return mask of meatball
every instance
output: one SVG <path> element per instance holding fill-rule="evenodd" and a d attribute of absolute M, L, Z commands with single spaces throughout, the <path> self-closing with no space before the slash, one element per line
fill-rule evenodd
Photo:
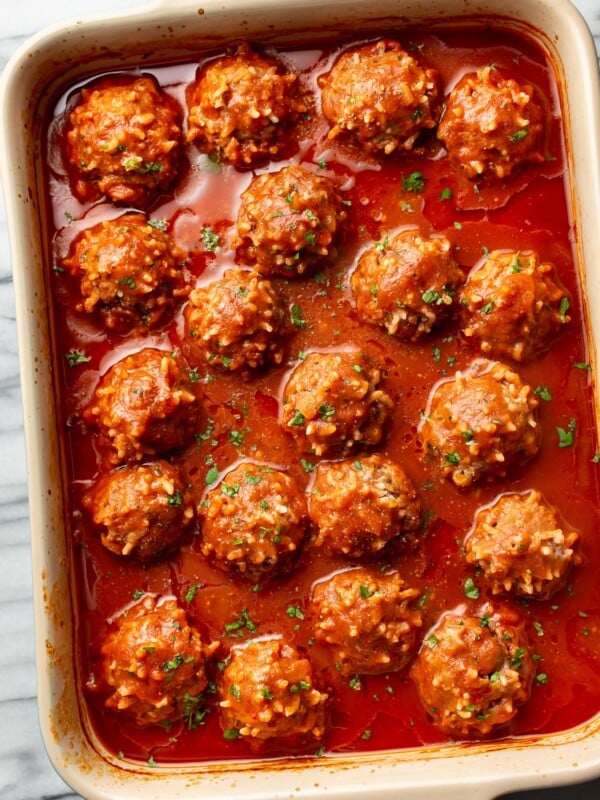
<path fill-rule="evenodd" d="M 203 520 L 201 534 L 201 550 L 204 556 L 213 559 L 218 567 L 253 581 L 263 579 L 290 567 L 305 535 L 308 522 L 305 497 L 292 479 L 286 474 L 267 465 L 244 461 L 226 474 L 218 485 L 209 491 L 199 510 Z"/>
<path fill-rule="evenodd" d="M 293 435 L 302 450 L 320 455 L 330 452 L 346 453 L 357 445 L 375 445 L 381 440 L 383 427 L 392 404 L 391 398 L 382 390 L 377 388 L 381 378 L 381 372 L 379 368 L 369 363 L 360 352 L 345 352 L 311 353 L 292 372 L 284 388 L 281 424 L 284 429 Z"/>
<path fill-rule="evenodd" d="M 403 339 L 416 340 L 446 319 L 452 310 L 455 292 L 464 275 L 451 254 L 451 243 L 444 237 L 425 238 L 416 231 L 407 230 L 390 239 L 386 237 L 379 243 L 365 251 L 360 258 L 356 269 L 351 276 L 351 288 L 359 315 L 364 321 L 381 326 L 390 334 Z"/>
<path fill-rule="evenodd" d="M 67 130 L 67 156 L 77 173 L 76 193 L 83 201 L 98 190 L 116 203 L 146 204 L 152 201 L 159 192 L 169 188 L 176 176 L 182 151 L 182 137 L 179 108 L 173 99 L 159 88 L 151 77 L 142 77 L 116 82 L 112 79 L 103 80 L 94 87 L 81 89 L 81 100 L 70 113 Z"/>
<path fill-rule="evenodd" d="M 147 594 L 142 600 L 127 609 L 118 621 L 115 629 L 109 633 L 102 646 L 102 679 L 112 691 L 106 701 L 106 707 L 125 714 L 140 726 L 145 726 L 176 721 L 189 714 L 197 704 L 207 684 L 205 669 L 206 661 L 218 644 L 204 644 L 197 630 L 189 625 L 184 611 L 174 599 L 159 599 Z"/>
<path fill-rule="evenodd" d="M 394 462 L 379 455 L 373 455 L 338 462 L 320 463 L 317 468 L 314 482 L 309 498 L 309 516 L 318 529 L 315 545 L 325 546 L 331 551 L 354 557 L 376 554 L 390 541 L 401 534 L 418 530 L 420 526 L 420 506 L 415 489 L 402 468 Z"/>
<path fill-rule="evenodd" d="M 178 354 L 151 348 L 145 348 L 120 360 L 105 373 L 95 391 L 92 401 L 83 412 L 84 420 L 89 424 L 98 427 L 103 437 L 113 448 L 112 462 L 116 463 L 141 459 L 145 455 L 164 454 L 183 445 L 195 430 L 198 410 L 196 396 L 192 393 L 188 370 Z"/>
<path fill-rule="evenodd" d="M 129 213 L 116 219 L 106 220 L 80 233 L 75 239 L 68 258 L 63 260 L 63 266 L 79 279 L 82 301 L 76 308 L 89 314 L 97 314 L 108 329 L 127 332 L 137 328 L 147 328 L 156 325 L 173 306 L 175 298 L 185 293 L 182 265 L 186 258 L 186 253 L 176 245 L 169 235 L 153 226 L 143 214 Z"/>
<path fill-rule="evenodd" d="M 579 537 L 577 533 L 562 522 L 556 509 L 547 503 L 536 490 L 522 494 L 512 493 L 500 496 L 490 505 L 479 510 L 476 515 L 473 526 L 465 539 L 464 544 L 467 561 L 479 567 L 494 593 L 511 591 L 520 596 L 546 600 L 564 586 L 571 564 L 578 563 L 579 558 L 574 549 Z"/>
<path fill-rule="evenodd" d="M 537 357 L 547 349 L 552 339 L 570 319 L 567 313 L 570 306 L 570 299 L 558 279 L 552 264 L 540 262 L 536 253 L 494 251 L 478 266 L 472 270 L 461 293 L 461 308 L 463 333 L 479 342 L 482 352 L 503 356 L 508 356 L 519 362 L 528 361 Z"/>
<path fill-rule="evenodd" d="M 438 458 L 441 474 L 452 479 L 458 487 L 466 487 L 483 478 L 491 479 L 504 476 L 509 469 L 525 463 L 536 455 L 540 444 L 541 434 L 536 412 L 538 401 L 532 389 L 504 364 L 479 358 L 465 372 L 457 372 L 455 376 L 438 384 L 431 393 L 427 411 L 422 420 L 420 431 L 425 449 Z"/>
<path fill-rule="evenodd" d="M 300 93 L 298 76 L 288 72 L 276 58 L 259 56 L 248 44 L 242 44 L 233 56 L 223 57 L 209 63 L 201 70 L 189 93 L 188 141 L 194 141 L 202 150 L 215 155 L 218 159 L 240 167 L 247 167 L 277 156 L 285 147 L 300 114 L 308 108 Z"/>
<path fill-rule="evenodd" d="M 416 140 L 421 132 L 435 127 L 439 116 L 438 91 L 438 75 L 435 69 L 425 69 L 394 40 L 381 40 L 342 54 L 327 75 L 320 79 L 323 113 L 332 125 L 328 138 L 333 138 L 347 132 L 370 153 L 387 155 L 396 150 L 412 150 Z"/>
<path fill-rule="evenodd" d="M 420 612 L 413 605 L 420 594 L 418 590 L 408 587 L 397 573 L 383 574 L 378 570 L 358 568 L 337 574 L 316 584 L 312 593 L 310 611 L 315 623 L 315 639 L 330 649 L 332 661 L 343 674 L 373 674 L 402 669 L 407 665 L 415 650 L 417 632 L 422 624 Z"/>
<path fill-rule="evenodd" d="M 83 498 L 83 504 L 100 530 L 102 544 L 113 553 L 123 556 L 132 556 L 144 562 L 162 556 L 177 546 L 193 519 L 194 509 L 178 470 L 166 461 L 158 460 L 141 465 L 123 466 L 100 478 Z"/>
<path fill-rule="evenodd" d="M 184 310 L 185 326 L 184 350 L 192 364 L 204 364 L 217 365 L 227 370 L 236 371 L 245 367 L 256 368 L 268 363 L 281 363 L 284 355 L 280 340 L 285 325 L 285 312 L 280 296 L 269 280 L 261 278 L 254 270 L 245 270 L 234 268 L 226 271 L 221 279 L 191 291 L 189 303 Z"/>
<path fill-rule="evenodd" d="M 309 741 L 322 738 L 325 726 L 325 702 L 328 696 L 316 689 L 311 662 L 297 651 L 294 646 L 279 638 L 254 640 L 232 648 L 229 662 L 223 671 L 218 685 L 222 722 L 226 735 L 240 737 L 256 744 L 273 739 L 293 741 L 305 739 Z"/>
<path fill-rule="evenodd" d="M 523 623 L 511 611 L 487 609 L 481 617 L 455 613 L 446 613 L 427 635 L 411 670 L 421 701 L 436 726 L 449 735 L 458 737 L 483 736 L 509 723 L 529 697 L 535 669 Z"/>
<path fill-rule="evenodd" d="M 494 67 L 488 66 L 474 73 L 469 73 L 459 81 L 448 97 L 445 110 L 438 129 L 438 137 L 444 144 L 451 159 L 459 164 L 471 179 L 483 178 L 502 179 L 509 177 L 519 165 L 529 162 L 541 162 L 545 159 L 542 150 L 545 126 L 545 112 L 532 86 L 520 83 Z"/>
<path fill-rule="evenodd" d="M 341 196 L 332 180 L 298 165 L 291 165 L 273 173 L 266 173 L 254 178 L 249 187 L 243 192 L 237 222 L 240 244 L 238 252 L 242 258 L 263 274 L 281 274 L 289 277 L 302 274 L 311 267 L 332 260 L 336 254 L 335 243 L 340 226 L 346 216 Z"/>

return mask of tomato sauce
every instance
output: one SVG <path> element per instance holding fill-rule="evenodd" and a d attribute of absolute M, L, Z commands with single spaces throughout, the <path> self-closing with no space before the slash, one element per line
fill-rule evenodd
<path fill-rule="evenodd" d="M 184 451 L 174 456 L 199 504 L 213 476 L 247 457 L 280 465 L 308 489 L 316 458 L 300 453 L 278 422 L 282 389 L 288 372 L 308 350 L 354 347 L 372 356 L 385 369 L 385 388 L 395 403 L 383 440 L 375 450 L 401 463 L 418 489 L 424 510 L 423 531 L 412 541 L 396 544 L 381 558 L 420 591 L 425 632 L 444 610 L 461 607 L 476 614 L 487 598 L 485 583 L 465 561 L 460 545 L 478 508 L 503 492 L 538 488 L 580 534 L 583 560 L 571 573 L 568 585 L 548 602 L 503 600 L 523 614 L 542 680 L 534 681 L 531 698 L 500 736 L 536 735 L 566 729 L 592 717 L 600 708 L 600 587 L 595 566 L 600 562 L 597 444 L 585 324 L 573 253 L 574 224 L 568 204 L 568 178 L 558 90 L 551 66 L 535 44 L 505 31 L 466 28 L 433 35 L 419 30 L 397 32 L 395 38 L 439 72 L 445 92 L 466 72 L 492 63 L 539 88 L 551 120 L 546 162 L 522 168 L 511 180 L 485 187 L 466 180 L 432 139 L 420 150 L 377 161 L 326 139 L 327 128 L 317 102 L 301 132 L 297 159 L 336 176 L 350 203 L 338 259 L 327 268 L 295 281 L 275 278 L 288 306 L 297 306 L 295 331 L 288 341 L 286 363 L 246 378 L 200 369 L 195 376 L 202 412 L 198 434 Z M 84 206 L 71 193 L 71 176 L 63 156 L 65 111 L 77 95 L 76 86 L 60 100 L 48 130 L 47 185 L 52 205 L 54 338 L 66 457 L 67 531 L 71 544 L 79 680 L 94 730 L 108 749 L 126 759 L 158 763 L 253 757 L 245 742 L 224 739 L 214 698 L 203 724 L 189 731 L 184 723 L 141 729 L 105 709 L 96 681 L 101 645 L 112 621 L 143 591 L 175 596 L 207 640 L 221 640 L 223 657 L 229 646 L 253 635 L 243 621 L 250 617 L 258 635 L 282 634 L 310 654 L 319 679 L 331 694 L 328 730 L 319 753 L 403 748 L 439 743 L 447 739 L 429 721 L 406 671 L 350 680 L 326 668 L 306 608 L 314 581 L 356 563 L 305 547 L 297 567 L 288 575 L 258 586 L 232 578 L 205 562 L 193 532 L 171 558 L 147 565 L 115 556 L 103 548 L 80 502 L 91 481 L 107 467 L 94 432 L 84 427 L 80 416 L 103 372 L 126 354 L 147 345 L 179 349 L 183 331 L 180 309 L 170 323 L 144 337 L 115 335 L 75 310 L 78 289 L 60 266 L 76 233 L 102 219 L 124 213 L 106 201 Z M 459 491 L 422 458 L 417 425 L 435 382 L 467 366 L 478 353 L 453 322 L 415 344 L 400 341 L 357 319 L 349 291 L 349 275 L 362 249 L 387 233 L 411 226 L 446 236 L 454 245 L 456 258 L 468 269 L 494 248 L 536 250 L 542 261 L 551 261 L 572 297 L 571 323 L 545 356 L 516 369 L 532 387 L 548 387 L 539 409 L 544 438 L 538 456 L 506 480 Z M 148 212 L 153 219 L 165 219 L 176 242 L 189 250 L 191 282 L 214 280 L 236 257 L 231 245 L 240 196 L 253 174 L 215 165 L 189 145 L 186 164 L 172 196 L 161 196 Z M 316 78 L 328 70 L 340 47 L 339 42 L 321 50 L 292 50 L 279 54 L 300 72 L 304 83 L 318 98 Z M 185 109 L 185 90 L 199 63 L 144 67 Z M 575 419 L 573 446 L 560 448 L 557 427 L 565 429 Z M 213 252 L 202 242 L 205 227 L 219 236 L 220 246 Z M 404 180 L 417 170 L 423 177 L 423 189 L 412 192 Z M 78 350 L 89 360 L 71 367 L 64 355 Z M 465 596 L 465 580 L 471 577 L 480 592 L 477 598 Z M 268 757 L 287 754 L 275 744 L 263 750 Z M 289 162 L 279 161 L 267 166 L 274 170 Z"/>

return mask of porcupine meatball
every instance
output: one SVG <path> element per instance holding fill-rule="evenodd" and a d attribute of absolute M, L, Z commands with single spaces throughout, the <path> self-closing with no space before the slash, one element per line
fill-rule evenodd
<path fill-rule="evenodd" d="M 123 80 L 105 79 L 93 87 L 81 89 L 81 100 L 70 113 L 67 130 L 67 157 L 78 173 L 76 192 L 80 199 L 87 199 L 98 190 L 115 203 L 146 204 L 152 201 L 160 191 L 168 189 L 176 176 L 182 149 L 182 134 L 180 124 L 180 112 L 176 102 L 158 87 L 151 77 Z"/>
<path fill-rule="evenodd" d="M 394 40 L 381 40 L 342 54 L 328 74 L 320 79 L 323 113 L 332 125 L 328 138 L 334 138 L 346 132 L 370 153 L 387 155 L 397 150 L 412 150 L 416 140 L 421 132 L 435 127 L 439 116 L 438 91 L 438 75 L 435 69 L 425 69 Z"/>
<path fill-rule="evenodd" d="M 493 593 L 510 592 L 523 597 L 530 597 L 543 600 L 548 599 L 564 586 L 570 567 L 580 561 L 575 549 L 579 536 L 560 519 L 556 509 L 547 503 L 539 492 L 533 490 L 523 494 L 511 493 L 500 496 L 492 504 L 477 511 L 473 526 L 463 542 L 467 561 L 478 566 Z"/>
<path fill-rule="evenodd" d="M 358 446 L 376 445 L 381 439 L 383 426 L 393 402 L 386 392 L 378 388 L 381 378 L 381 371 L 358 352 L 310 353 L 292 372 L 284 388 L 281 426 L 293 436 L 304 452 L 313 452 L 317 455 L 335 452 L 343 454 Z"/>
<path fill-rule="evenodd" d="M 279 294 L 269 280 L 262 278 L 256 271 L 234 268 L 226 271 L 222 278 L 192 291 L 184 312 L 185 326 L 184 351 L 192 364 L 218 366 L 231 371 L 236 371 L 246 367 L 257 368 L 269 363 L 281 363 L 283 356 L 281 337 L 284 331 L 286 314 Z"/>
<path fill-rule="evenodd" d="M 240 242 L 238 253 L 248 263 L 253 265 L 262 275 L 278 274 L 290 277 L 303 274 L 308 269 L 333 259 L 336 254 L 335 243 L 342 223 L 346 216 L 341 196 L 332 180 L 324 176 L 320 176 L 302 166 L 292 165 L 273 173 L 266 173 L 254 178 L 249 187 L 243 192 L 237 220 L 237 229 Z"/>
<path fill-rule="evenodd" d="M 353 557 L 376 554 L 390 541 L 401 534 L 416 531 L 420 528 L 420 504 L 414 487 L 403 469 L 392 461 L 379 455 L 372 455 L 335 462 L 322 462 L 317 466 L 314 483 L 309 496 L 309 516 L 317 528 L 315 546 L 324 546 L 331 551 Z"/>
<path fill-rule="evenodd" d="M 427 411 L 422 420 L 420 431 L 425 451 L 437 457 L 442 475 L 450 477 L 458 487 L 467 487 L 481 479 L 503 477 L 510 468 L 523 464 L 535 456 L 539 448 L 541 434 L 536 413 L 538 402 L 530 386 L 523 382 L 519 376 L 502 363 L 478 359 L 466 370 L 438 384 L 431 393 Z"/>
<path fill-rule="evenodd" d="M 248 45 L 243 43 L 234 55 L 220 58 L 203 67 L 189 93 L 188 141 L 194 141 L 202 150 L 215 155 L 218 159 L 240 167 L 247 167 L 277 156 L 285 149 L 299 115 L 308 109 L 300 93 L 298 76 L 286 70 L 283 64 L 274 58 L 261 56 Z"/>
<path fill-rule="evenodd" d="M 454 612 L 445 614 L 426 636 L 411 670 L 421 701 L 436 726 L 450 736 L 459 737 L 484 736 L 509 723 L 529 697 L 535 669 L 523 623 L 513 612 L 488 608 L 481 617 Z"/>
<path fill-rule="evenodd" d="M 403 339 L 416 340 L 447 319 L 454 307 L 454 299 L 456 290 L 463 280 L 463 273 L 451 254 L 451 243 L 444 237 L 425 238 L 417 231 L 408 230 L 390 239 L 386 237 L 379 243 L 365 251 L 360 258 L 356 269 L 351 276 L 351 288 L 359 315 L 364 321 L 381 326 L 390 334 Z"/>
<path fill-rule="evenodd" d="M 471 179 L 486 178 L 503 179 L 509 177 L 519 165 L 529 162 L 535 163 L 545 160 L 542 152 L 546 114 L 532 86 L 520 83 L 494 67 L 488 66 L 475 73 L 469 73 L 459 81 L 448 97 L 445 110 L 438 129 L 438 137 L 444 144 L 451 159 L 459 164 Z"/>
<path fill-rule="evenodd" d="M 244 461 L 226 474 L 220 483 L 209 491 L 199 510 L 202 517 L 201 550 L 204 556 L 213 560 L 218 567 L 255 582 L 290 568 L 305 535 L 308 521 L 305 497 L 290 476 L 267 465 Z"/>
<path fill-rule="evenodd" d="M 189 713 L 190 704 L 196 703 L 207 685 L 205 670 L 206 660 L 215 649 L 216 644 L 204 644 L 197 630 L 189 625 L 184 611 L 174 599 L 160 599 L 147 595 L 122 615 L 102 646 L 102 680 L 112 691 L 105 702 L 107 707 L 128 716 L 140 727 L 175 721 Z"/>
<path fill-rule="evenodd" d="M 102 544 L 109 550 L 117 555 L 134 557 L 143 561 L 153 560 L 166 554 L 178 545 L 194 517 L 193 505 L 177 468 L 162 459 L 147 463 L 121 467 L 101 477 L 84 496 L 83 503 L 100 531 Z"/>
<path fill-rule="evenodd" d="M 182 267 L 187 253 L 178 247 L 169 235 L 150 224 L 144 215 L 130 212 L 118 218 L 104 221 L 81 232 L 74 241 L 68 258 L 63 260 L 63 266 L 79 279 L 82 302 L 76 307 L 89 314 L 97 314 L 108 329 L 126 332 L 136 328 L 149 328 L 160 322 L 173 307 L 175 298 L 185 295 L 185 285 Z"/>
<path fill-rule="evenodd" d="M 332 663 L 345 675 L 353 673 L 372 674 L 399 670 L 407 665 L 415 650 L 417 633 L 422 623 L 421 614 L 413 605 L 421 592 L 407 586 L 398 573 L 384 574 L 374 569 L 358 568 L 339 573 L 316 584 L 312 592 L 310 612 L 315 624 L 315 639 L 330 650 Z"/>
<path fill-rule="evenodd" d="M 546 351 L 553 338 L 570 319 L 567 313 L 570 303 L 568 294 L 558 279 L 552 264 L 541 263 L 536 253 L 494 251 L 478 266 L 471 271 L 466 284 L 461 291 L 461 304 L 462 328 L 464 335 L 479 342 L 482 352 L 502 356 L 508 356 L 519 362 L 530 361 Z"/>
<path fill-rule="evenodd" d="M 223 671 L 218 685 L 223 729 L 231 737 L 240 737 L 256 745 L 271 739 L 294 741 L 320 740 L 325 730 L 325 702 L 328 696 L 316 689 L 311 662 L 297 651 L 294 646 L 279 638 L 254 640 L 231 648 L 229 663 Z"/>
<path fill-rule="evenodd" d="M 99 429 L 103 437 L 113 450 L 112 461 L 116 463 L 141 459 L 145 455 L 165 454 L 183 445 L 195 430 L 197 418 L 197 401 L 192 391 L 187 368 L 178 354 L 152 348 L 145 348 L 118 361 L 102 377 L 91 402 L 83 412 L 84 420 Z"/>

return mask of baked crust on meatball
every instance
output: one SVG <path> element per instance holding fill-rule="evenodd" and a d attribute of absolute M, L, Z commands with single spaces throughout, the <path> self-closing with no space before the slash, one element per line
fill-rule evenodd
<path fill-rule="evenodd" d="M 342 53 L 329 73 L 321 78 L 323 113 L 332 126 L 328 136 L 333 139 L 347 132 L 369 152 L 387 155 L 397 150 L 412 150 L 420 132 L 436 127 L 439 115 L 438 92 L 438 74 L 436 70 L 424 68 L 394 40 L 382 40 Z"/>
<path fill-rule="evenodd" d="M 128 716 L 141 727 L 180 720 L 198 700 L 207 685 L 205 670 L 206 659 L 213 653 L 219 643 L 205 644 L 196 629 L 189 625 L 185 612 L 174 599 L 160 599 L 146 594 L 141 600 L 127 609 L 102 645 L 102 680 L 112 691 L 105 702 L 107 707 Z"/>
<path fill-rule="evenodd" d="M 237 229 L 240 242 L 238 253 L 243 260 L 252 265 L 262 274 L 278 274 L 290 277 L 303 274 L 309 268 L 332 260 L 337 253 L 335 245 L 340 228 L 346 216 L 341 196 L 332 180 L 324 176 L 320 176 L 302 166 L 290 165 L 276 172 L 259 175 L 242 194 L 237 221 Z"/>
<path fill-rule="evenodd" d="M 459 164 L 471 179 L 485 178 L 502 179 L 509 177 L 517 167 L 528 162 L 535 163 L 544 161 L 543 146 L 546 113 L 531 84 L 522 84 L 491 65 L 464 76 L 450 93 L 438 130 L 438 137 L 444 144 L 451 159 Z"/>
<path fill-rule="evenodd" d="M 196 143 L 202 150 L 215 155 L 219 160 L 228 162 L 238 167 L 247 167 L 278 156 L 289 142 L 295 124 L 300 114 L 306 111 L 308 107 L 301 94 L 297 75 L 287 71 L 282 63 L 275 58 L 258 55 L 248 44 L 242 44 L 234 55 L 220 58 L 205 65 L 190 89 L 188 102 L 189 108 L 187 139 Z"/>
<path fill-rule="evenodd" d="M 390 334 L 403 339 L 416 340 L 447 319 L 454 307 L 454 299 L 456 290 L 463 280 L 463 273 L 451 254 L 451 243 L 444 237 L 423 237 L 417 230 L 407 230 L 391 238 L 386 237 L 362 254 L 350 282 L 358 314 L 364 321 L 381 326 Z"/>
<path fill-rule="evenodd" d="M 218 567 L 253 581 L 263 579 L 290 568 L 306 533 L 308 521 L 305 497 L 290 476 L 267 465 L 244 461 L 225 475 L 220 483 L 210 490 L 198 510 L 203 519 L 201 533 L 201 550 L 204 556 L 213 560 Z"/>
<path fill-rule="evenodd" d="M 459 737 L 484 736 L 509 723 L 529 697 L 535 668 L 523 622 L 513 613 L 503 609 L 486 608 L 480 617 L 453 612 L 444 614 L 440 620 L 426 635 L 411 671 L 422 703 L 436 726 L 449 735 Z"/>
<path fill-rule="evenodd" d="M 137 328 L 149 328 L 159 323 L 172 308 L 176 298 L 185 294 L 185 284 L 182 269 L 186 254 L 169 235 L 150 224 L 144 215 L 137 213 L 127 213 L 115 219 L 106 220 L 83 231 L 74 240 L 69 256 L 61 263 L 79 280 L 82 300 L 76 308 L 89 314 L 97 314 L 108 329 L 127 332 Z"/>
<path fill-rule="evenodd" d="M 192 364 L 218 366 L 230 371 L 236 371 L 246 367 L 257 368 L 269 363 L 280 364 L 283 358 L 281 336 L 284 331 L 286 314 L 279 293 L 269 280 L 263 278 L 253 270 L 243 270 L 236 267 L 225 272 L 222 278 L 192 291 L 184 312 L 185 326 L 184 352 Z"/>
<path fill-rule="evenodd" d="M 407 586 L 397 573 L 384 574 L 374 569 L 358 568 L 339 573 L 316 584 L 312 592 L 310 612 L 315 624 L 315 639 L 327 647 L 331 654 L 331 663 L 344 674 L 374 674 L 402 669 L 410 662 L 415 650 L 417 633 L 422 624 L 421 614 L 413 605 L 421 592 Z"/>
<path fill-rule="evenodd" d="M 194 508 L 178 469 L 163 459 L 148 463 L 121 467 L 101 477 L 84 496 L 83 504 L 100 530 L 102 544 L 109 550 L 117 555 L 134 557 L 145 562 L 162 557 L 178 545 L 194 517 Z"/>
<path fill-rule="evenodd" d="M 464 542 L 466 560 L 480 568 L 493 593 L 510 592 L 523 597 L 530 597 L 542 600 L 548 599 L 564 586 L 571 566 L 579 562 L 579 556 L 575 549 L 580 536 L 562 521 L 556 509 L 547 503 L 539 492 L 533 490 L 524 494 L 512 493 L 502 495 L 490 505 L 480 509 L 476 514 L 473 525 Z"/>
<path fill-rule="evenodd" d="M 281 426 L 292 435 L 303 450 L 318 455 L 335 452 L 345 454 L 357 445 L 366 446 L 377 444 L 381 440 L 384 424 L 392 404 L 391 398 L 381 389 L 377 388 L 381 379 L 381 373 L 378 367 L 370 364 L 360 352 L 311 353 L 292 372 L 284 388 Z"/>
<path fill-rule="evenodd" d="M 317 467 L 314 481 L 309 497 L 309 516 L 317 528 L 315 546 L 324 546 L 334 552 L 353 557 L 377 554 L 388 542 L 402 534 L 418 530 L 420 526 L 420 505 L 415 488 L 403 469 L 392 461 L 377 454 L 335 462 L 321 462 Z"/>
<path fill-rule="evenodd" d="M 567 313 L 570 306 L 569 295 L 559 281 L 553 265 L 549 263 L 541 263 L 537 254 L 532 252 L 512 251 L 508 252 L 494 251 L 480 264 L 471 271 L 461 293 L 462 328 L 464 335 L 478 341 L 482 352 L 499 356 L 508 356 L 519 362 L 532 360 L 547 350 L 553 338 L 571 318 Z"/>
<path fill-rule="evenodd" d="M 82 200 L 87 199 L 98 191 L 116 203 L 147 204 L 155 198 L 159 192 L 169 188 L 176 176 L 182 152 L 182 137 L 179 108 L 175 101 L 158 87 L 151 77 L 142 77 L 128 80 L 105 79 L 93 87 L 81 89 L 81 100 L 69 114 L 67 133 L 67 156 L 79 175 L 74 191 Z"/>
<path fill-rule="evenodd" d="M 88 424 L 96 426 L 113 450 L 112 463 L 140 460 L 146 455 L 165 454 L 183 445 L 195 430 L 198 410 L 196 398 L 192 391 L 187 368 L 178 354 L 152 348 L 145 348 L 118 361 L 102 377 L 91 402 L 84 410 L 83 417 Z"/>
<path fill-rule="evenodd" d="M 240 737 L 257 744 L 270 740 L 319 740 L 325 731 L 325 702 L 328 696 L 316 689 L 311 662 L 299 653 L 294 646 L 279 638 L 254 640 L 231 648 L 229 663 L 223 671 L 218 685 L 222 723 L 226 735 Z"/>
<path fill-rule="evenodd" d="M 531 387 L 522 381 L 519 375 L 500 362 L 477 359 L 467 370 L 459 372 L 452 378 L 441 382 L 432 391 L 426 412 L 421 423 L 420 432 L 426 454 L 431 453 L 437 458 L 442 475 L 450 477 L 458 487 L 466 487 L 483 478 L 490 479 L 504 476 L 510 468 L 524 464 L 536 455 L 540 445 L 541 433 L 536 412 L 538 401 Z"/>

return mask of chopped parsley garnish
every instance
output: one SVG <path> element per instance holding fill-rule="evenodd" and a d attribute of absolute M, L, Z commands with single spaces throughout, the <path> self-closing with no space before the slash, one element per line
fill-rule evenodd
<path fill-rule="evenodd" d="M 570 307 L 570 303 L 567 297 L 562 297 L 559 308 L 559 312 L 562 324 L 567 322 L 567 313 Z"/>
<path fill-rule="evenodd" d="M 311 474 L 315 469 L 315 465 L 313 464 L 309 461 L 305 459 L 301 458 L 300 463 L 303 469 L 307 474 Z"/>
<path fill-rule="evenodd" d="M 320 416 L 323 421 L 328 421 L 336 414 L 336 410 L 330 403 L 324 402 L 318 407 L 318 411 Z"/>
<path fill-rule="evenodd" d="M 191 585 L 185 595 L 184 599 L 187 604 L 191 603 L 194 599 L 198 590 L 201 586 L 201 584 L 197 583 Z"/>
<path fill-rule="evenodd" d="M 574 432 L 576 428 L 576 420 L 572 417 L 569 422 L 566 431 L 564 428 L 557 426 L 556 429 L 559 441 L 558 446 L 559 448 L 563 448 L 572 446 L 574 442 Z"/>
<path fill-rule="evenodd" d="M 158 219 L 149 219 L 148 224 L 152 227 L 164 232 L 168 229 L 168 221 L 162 217 Z"/>
<path fill-rule="evenodd" d="M 544 401 L 548 402 L 552 399 L 552 395 L 547 385 L 538 385 L 533 392 Z"/>
<path fill-rule="evenodd" d="M 362 585 L 359 587 L 360 593 L 362 598 L 367 599 L 373 596 L 374 592 L 367 587 L 367 586 Z"/>
<path fill-rule="evenodd" d="M 359 692 L 362 688 L 362 684 L 360 678 L 358 674 L 355 674 L 350 680 L 348 685 L 354 690 Z"/>
<path fill-rule="evenodd" d="M 293 606 L 287 606 L 286 613 L 288 617 L 302 620 L 304 617 L 302 610 L 298 604 Z"/>
<path fill-rule="evenodd" d="M 226 633 L 233 637 L 237 637 L 244 636 L 244 631 L 251 633 L 255 633 L 257 629 L 257 626 L 250 617 L 247 609 L 243 607 L 237 620 L 226 624 L 224 629 Z"/>
<path fill-rule="evenodd" d="M 223 738 L 227 740 L 235 740 L 240 737 L 240 733 L 238 729 L 234 728 L 227 728 L 223 733 Z"/>
<path fill-rule="evenodd" d="M 82 352 L 78 350 L 72 350 L 65 354 L 65 357 L 69 366 L 72 367 L 86 363 L 88 363 L 91 359 Z"/>
<path fill-rule="evenodd" d="M 218 249 L 220 242 L 220 236 L 209 227 L 204 227 L 201 233 L 202 241 L 206 250 L 209 252 L 213 253 Z"/>
<path fill-rule="evenodd" d="M 293 417 L 289 422 L 290 426 L 296 427 L 300 427 L 304 425 L 306 421 L 305 417 L 300 411 L 296 411 Z"/>
<path fill-rule="evenodd" d="M 511 142 L 516 143 L 522 140 L 528 135 L 528 131 L 524 129 L 521 129 L 509 135 L 508 138 Z"/>
<path fill-rule="evenodd" d="M 305 330 L 306 324 L 302 314 L 302 310 L 298 305 L 294 304 L 291 308 L 291 321 L 294 326 L 300 330 Z"/>
<path fill-rule="evenodd" d="M 412 173 L 407 177 L 402 177 L 402 187 L 404 192 L 421 192 L 424 188 L 424 175 L 420 172 L 416 171 Z"/>
<path fill-rule="evenodd" d="M 439 199 L 443 201 L 447 200 L 452 199 L 453 195 L 453 191 L 448 187 L 446 187 L 440 192 Z"/>
<path fill-rule="evenodd" d="M 244 431 L 238 430 L 230 430 L 228 437 L 229 443 L 237 447 L 239 447 L 244 443 L 245 435 Z"/>
<path fill-rule="evenodd" d="M 494 302 L 492 299 L 482 306 L 481 311 L 482 314 L 487 315 L 491 312 L 494 307 Z"/>
<path fill-rule="evenodd" d="M 207 486 L 212 485 L 217 479 L 219 475 L 219 471 L 216 466 L 212 466 L 208 471 L 206 475 L 205 482 Z"/>
<path fill-rule="evenodd" d="M 446 465 L 450 466 L 454 466 L 458 465 L 460 461 L 460 457 L 458 453 L 454 452 L 451 452 L 444 455 L 444 461 Z"/>
<path fill-rule="evenodd" d="M 167 501 L 168 505 L 176 507 L 183 505 L 183 495 L 181 491 L 177 490 L 172 494 L 167 496 Z"/>
<path fill-rule="evenodd" d="M 163 663 L 162 668 L 164 672 L 168 672 L 176 670 L 184 661 L 184 659 L 182 655 L 178 653 L 171 659 Z"/>
<path fill-rule="evenodd" d="M 438 638 L 433 634 L 432 634 L 427 638 L 426 642 L 429 648 L 434 650 L 437 646 L 439 642 Z"/>
<path fill-rule="evenodd" d="M 479 590 L 471 577 L 468 577 L 464 583 L 464 593 L 467 598 L 472 599 L 479 599 Z"/>
<path fill-rule="evenodd" d="M 442 302 L 442 298 L 438 292 L 434 290 L 427 290 L 422 294 L 421 298 L 424 303 L 429 304 L 435 304 L 433 303 L 439 304 Z"/>
<path fill-rule="evenodd" d="M 548 682 L 548 675 L 545 673 L 540 673 L 538 674 L 537 674 L 535 679 L 537 684 L 540 685 L 549 683 Z"/>

